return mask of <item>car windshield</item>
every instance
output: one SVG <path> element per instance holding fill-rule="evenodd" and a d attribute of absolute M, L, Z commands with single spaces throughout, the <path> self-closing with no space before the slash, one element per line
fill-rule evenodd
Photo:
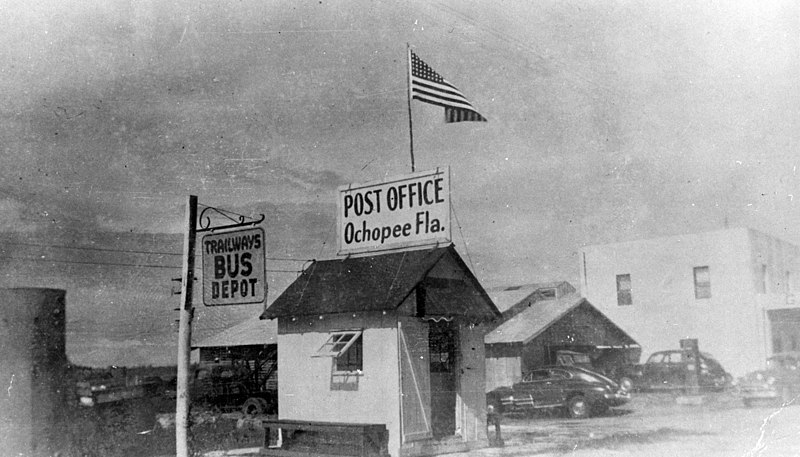
<path fill-rule="evenodd" d="M 590 365 L 591 361 L 590 357 L 586 354 L 580 353 L 559 353 L 557 356 L 557 360 L 558 364 L 562 365 L 566 365 L 583 364 Z"/>
<path fill-rule="evenodd" d="M 573 355 L 573 360 L 574 358 L 575 363 L 586 364 L 590 364 L 591 360 L 589 356 L 585 354 L 575 354 L 577 355 Z"/>

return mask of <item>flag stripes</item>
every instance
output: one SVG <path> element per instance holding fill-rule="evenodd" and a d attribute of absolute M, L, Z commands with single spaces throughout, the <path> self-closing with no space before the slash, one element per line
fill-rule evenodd
<path fill-rule="evenodd" d="M 445 122 L 449 123 L 465 121 L 486 121 L 460 91 L 432 69 L 410 50 L 411 62 L 411 91 L 413 99 L 445 108 Z"/>

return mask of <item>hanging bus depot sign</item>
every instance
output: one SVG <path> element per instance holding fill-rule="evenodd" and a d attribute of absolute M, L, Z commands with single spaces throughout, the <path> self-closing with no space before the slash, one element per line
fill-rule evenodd
<path fill-rule="evenodd" d="M 450 222 L 449 167 L 370 182 L 338 187 L 337 220 L 338 254 L 343 255 L 441 243 L 449 243 L 451 239 Z"/>
<path fill-rule="evenodd" d="M 203 237 L 201 246 L 203 270 L 203 303 L 207 306 L 236 305 L 261 303 L 265 301 L 267 290 L 265 262 L 265 236 L 262 228 L 258 227 L 242 230 L 208 234 Z"/>

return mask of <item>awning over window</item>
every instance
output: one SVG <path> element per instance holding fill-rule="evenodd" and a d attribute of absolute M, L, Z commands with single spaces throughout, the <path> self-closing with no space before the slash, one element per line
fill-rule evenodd
<path fill-rule="evenodd" d="M 362 335 L 362 330 L 356 331 L 340 331 L 332 332 L 326 343 L 322 345 L 314 356 L 315 357 L 338 357 L 349 349 L 352 344 Z"/>

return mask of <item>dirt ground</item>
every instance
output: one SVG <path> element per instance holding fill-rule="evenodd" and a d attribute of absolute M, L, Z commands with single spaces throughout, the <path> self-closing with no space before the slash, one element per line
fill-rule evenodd
<path fill-rule="evenodd" d="M 516 415 L 504 418 L 501 429 L 505 444 L 503 448 L 488 448 L 460 454 L 450 454 L 449 457 L 542 456 L 607 457 L 731 457 L 800 457 L 800 405 L 745 407 L 732 393 L 705 394 L 702 404 L 680 404 L 675 396 L 668 394 L 637 394 L 626 407 L 613 409 L 606 415 L 583 420 L 568 419 L 557 414 Z M 76 456 L 147 457 L 174 455 L 174 426 L 159 423 L 157 419 L 173 412 L 174 403 L 147 401 L 97 409 L 81 409 L 69 429 L 74 439 L 71 447 L 61 454 L 66 457 Z M 237 428 L 236 414 L 223 415 L 198 412 L 190 431 L 192 453 L 197 456 L 224 455 L 226 450 L 239 450 L 256 447 L 263 443 L 263 432 L 249 427 Z"/>
<path fill-rule="evenodd" d="M 653 457 L 795 457 L 800 455 L 800 405 L 767 405 L 746 409 L 735 395 L 723 393 L 704 395 L 702 404 L 680 404 L 675 396 L 668 394 L 647 394 L 634 396 L 630 404 L 612 411 L 608 415 L 582 420 L 576 420 L 544 415 L 529 417 L 506 417 L 501 428 L 506 447 L 484 449 L 462 454 L 454 454 L 449 457 L 530 456 L 556 456 L 593 457 L 597 456 L 620 457 L 644 456 Z"/>
<path fill-rule="evenodd" d="M 175 455 L 174 400 L 162 398 L 148 398 L 91 407 L 74 406 L 71 410 L 69 419 L 63 431 L 63 447 L 59 455 L 63 457 L 147 457 Z M 200 456 L 215 451 L 252 447 L 263 443 L 263 430 L 237 427 L 237 414 L 225 414 L 199 407 L 192 409 L 189 433 L 189 446 L 191 455 Z"/>

